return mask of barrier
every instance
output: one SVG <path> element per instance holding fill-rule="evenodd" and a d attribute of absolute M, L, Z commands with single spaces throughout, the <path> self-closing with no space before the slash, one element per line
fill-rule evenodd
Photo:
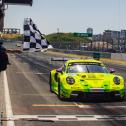
<path fill-rule="evenodd" d="M 111 53 L 111 59 L 120 60 L 126 60 L 126 54 L 122 53 Z"/>
<path fill-rule="evenodd" d="M 99 53 L 101 58 L 107 58 L 111 59 L 111 53 L 103 52 L 87 51 L 74 50 L 70 50 L 58 49 L 53 49 L 53 51 L 58 52 L 62 52 L 68 54 L 75 54 L 88 56 L 94 57 L 93 56 L 94 53 Z"/>

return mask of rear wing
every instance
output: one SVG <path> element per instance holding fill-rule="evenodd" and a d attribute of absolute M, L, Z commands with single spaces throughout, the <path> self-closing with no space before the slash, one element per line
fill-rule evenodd
<path fill-rule="evenodd" d="M 49 60 L 54 61 L 65 61 L 63 62 L 70 60 L 77 60 L 84 59 L 84 60 L 88 59 L 92 59 L 92 60 L 94 59 L 89 57 L 83 58 L 71 58 L 59 57 L 53 57 Z"/>
<path fill-rule="evenodd" d="M 51 58 L 51 61 L 67 61 L 71 59 L 72 58 L 66 58 L 62 57 L 58 58 L 59 57 L 55 57 Z"/>

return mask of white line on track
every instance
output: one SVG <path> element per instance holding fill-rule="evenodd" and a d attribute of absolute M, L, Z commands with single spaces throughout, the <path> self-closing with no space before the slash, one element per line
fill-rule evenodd
<path fill-rule="evenodd" d="M 23 71 L 25 72 L 16 72 L 16 74 L 25 74 L 23 73 L 29 74 L 33 74 L 31 73 L 38 75 L 48 75 L 50 73 L 41 73 L 37 72 L 39 73 L 29 72 Z"/>
<path fill-rule="evenodd" d="M 123 108 L 121 109 L 126 108 L 126 106 L 123 106 L 119 105 L 121 106 L 113 105 L 114 106 L 110 105 L 102 105 L 102 108 L 115 109 L 116 109 L 120 108 L 118 109 Z M 78 105 L 79 108 L 97 108 L 97 105 L 92 106 L 88 105 L 90 106 L 81 105 Z"/>
<path fill-rule="evenodd" d="M 15 115 L 13 119 L 13 120 L 17 121 L 15 120 L 22 120 L 26 121 L 24 120 L 28 121 L 30 120 L 33 121 L 41 121 L 39 120 L 44 121 L 100 121 L 115 120 L 126 120 L 126 115 Z"/>
<path fill-rule="evenodd" d="M 5 102 L 6 112 L 6 116 L 9 117 L 13 118 L 13 113 L 12 109 L 10 96 L 9 91 L 8 82 L 7 78 L 6 71 L 3 71 L 3 80 L 4 86 L 5 98 Z M 13 120 L 9 120 L 11 121 L 7 121 L 7 126 L 15 126 L 15 124 Z"/>
<path fill-rule="evenodd" d="M 50 73 L 34 73 L 37 75 L 45 75 Z"/>

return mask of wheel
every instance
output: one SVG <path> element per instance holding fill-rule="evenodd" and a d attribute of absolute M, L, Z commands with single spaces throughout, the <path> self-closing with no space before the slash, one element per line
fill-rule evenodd
<path fill-rule="evenodd" d="M 49 80 L 50 92 L 53 93 L 54 92 L 52 88 L 51 78 L 51 74 L 50 72 Z"/>
<path fill-rule="evenodd" d="M 61 99 L 61 92 L 60 85 L 60 81 L 58 79 L 58 98 Z"/>
<path fill-rule="evenodd" d="M 115 97 L 115 100 L 122 102 L 124 101 L 125 97 L 124 96 L 122 97 Z"/>
<path fill-rule="evenodd" d="M 61 91 L 60 80 L 58 80 L 58 97 L 60 100 L 64 100 L 66 99 L 61 96 Z"/>
<path fill-rule="evenodd" d="M 122 103 L 125 99 L 124 95 L 123 97 L 120 97 L 119 101 L 122 101 Z"/>

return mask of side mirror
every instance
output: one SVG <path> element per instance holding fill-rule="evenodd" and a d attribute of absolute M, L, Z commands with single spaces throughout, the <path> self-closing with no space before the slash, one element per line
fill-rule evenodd
<path fill-rule="evenodd" d="M 115 73 L 115 69 L 111 68 L 109 68 L 110 73 Z"/>
<path fill-rule="evenodd" d="M 62 70 L 62 68 L 58 68 L 60 69 L 56 69 L 56 72 L 60 73 L 64 72 Z"/>

